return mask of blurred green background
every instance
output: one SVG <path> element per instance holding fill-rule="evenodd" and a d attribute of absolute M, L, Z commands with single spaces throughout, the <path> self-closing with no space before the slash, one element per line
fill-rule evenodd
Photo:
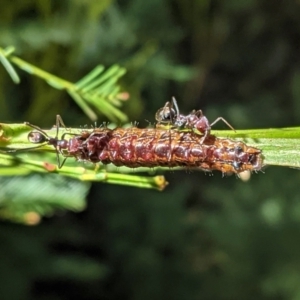
<path fill-rule="evenodd" d="M 0 182 L 0 205 L 27 211 L 33 205 L 37 206 L 55 202 L 60 210 L 54 211 L 38 225 L 30 227 L 3 220 L 0 225 L 0 300 L 39 299 L 45 300 L 68 299 L 180 299 L 227 300 L 231 299 L 300 300 L 300 172 L 294 169 L 269 167 L 262 173 L 252 175 L 250 181 L 244 182 L 233 176 L 223 178 L 219 172 L 210 175 L 200 172 L 169 172 L 165 174 L 170 184 L 163 192 L 100 184 L 85 184 L 52 175 L 46 176 L 34 175 L 27 182 L 24 177 L 2 178 Z M 19 57 L 47 71 L 73 82 L 77 81 L 100 63 L 108 67 L 116 63 L 126 68 L 128 72 L 121 81 L 124 90 L 130 92 L 130 100 L 125 102 L 122 110 L 142 127 L 154 122 L 154 113 L 175 95 L 183 112 L 201 108 L 210 120 L 223 115 L 236 129 L 300 126 L 300 1 L 238 0 L 63 0 L 2 0 L 0 12 L 0 47 L 15 46 Z M 66 93 L 53 89 L 39 79 L 17 69 L 22 81 L 20 85 L 14 85 L 4 69 L 0 67 L 0 122 L 18 122 L 29 121 L 42 127 L 51 128 L 58 113 L 62 116 L 67 126 L 77 126 L 91 123 Z M 86 210 L 79 213 L 63 211 L 68 206 Z M 104 116 L 99 116 L 99 122 L 108 121 Z"/>

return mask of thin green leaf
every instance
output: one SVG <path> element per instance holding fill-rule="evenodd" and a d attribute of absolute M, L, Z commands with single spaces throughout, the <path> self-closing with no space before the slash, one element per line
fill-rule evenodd
<path fill-rule="evenodd" d="M 82 88 L 82 93 L 87 93 L 91 91 L 111 77 L 113 77 L 117 78 L 124 74 L 124 70 L 122 68 L 120 71 L 120 67 L 116 65 L 114 65 L 108 69 L 101 77 L 96 80 L 95 80 L 88 85 Z"/>
<path fill-rule="evenodd" d="M 116 122 L 119 120 L 122 122 L 126 122 L 128 119 L 127 115 L 122 112 L 111 104 L 103 99 L 99 98 L 95 96 L 90 98 L 90 102 L 94 104 L 93 105 L 97 107 L 103 111 L 103 114 L 107 116 L 108 118 L 114 122 Z"/>
<path fill-rule="evenodd" d="M 98 118 L 97 116 L 94 112 L 88 105 L 80 95 L 81 94 L 79 94 L 72 90 L 68 90 L 69 95 L 73 98 L 78 105 L 83 111 L 92 121 L 96 121 Z"/>
<path fill-rule="evenodd" d="M 18 75 L 11 64 L 6 57 L 6 52 L 4 56 L 4 52 L 3 51 L 0 47 L 0 61 L 12 79 L 15 84 L 19 84 L 20 83 L 20 79 Z"/>
<path fill-rule="evenodd" d="M 105 69 L 104 66 L 100 65 L 99 65 L 96 67 L 89 73 L 80 80 L 74 84 L 76 85 L 78 89 L 81 89 L 89 84 L 90 84 L 90 82 L 94 80 L 94 78 L 98 77 L 104 70 Z"/>

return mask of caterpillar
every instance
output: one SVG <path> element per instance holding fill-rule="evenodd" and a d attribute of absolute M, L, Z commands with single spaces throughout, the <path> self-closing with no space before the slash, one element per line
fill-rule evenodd
<path fill-rule="evenodd" d="M 113 129 L 103 128 L 97 128 L 90 130 L 84 130 L 79 134 L 64 133 L 59 140 L 58 135 L 59 124 L 64 124 L 59 116 L 57 118 L 57 132 L 56 137 L 49 137 L 47 133 L 38 127 L 27 123 L 25 123 L 35 129 L 28 134 L 28 139 L 31 143 L 43 145 L 47 144 L 51 145 L 56 149 L 58 162 L 58 168 L 62 167 L 67 157 L 73 157 L 80 161 L 88 161 L 94 163 L 100 162 L 104 164 L 112 163 L 117 166 L 126 166 L 131 168 L 144 167 L 178 167 L 199 168 L 206 171 L 218 170 L 224 173 L 239 173 L 246 170 L 253 171 L 257 171 L 261 169 L 263 165 L 263 158 L 261 150 L 246 145 L 245 143 L 227 139 L 218 138 L 210 134 L 203 141 L 203 136 L 191 131 L 181 131 L 177 129 L 149 128 L 144 129 L 135 127 L 129 128 L 117 128 Z M 59 154 L 64 157 L 63 163 L 60 161 Z M 69 134 L 70 138 L 66 139 Z"/>

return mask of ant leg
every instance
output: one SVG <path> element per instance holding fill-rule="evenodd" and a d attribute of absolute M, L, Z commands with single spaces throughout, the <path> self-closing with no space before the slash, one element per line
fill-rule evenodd
<path fill-rule="evenodd" d="M 57 164 L 59 169 L 61 169 L 65 163 L 67 159 L 67 157 L 64 157 L 63 161 L 61 162 L 59 154 L 59 153 L 58 149 L 56 153 L 57 159 Z"/>
<path fill-rule="evenodd" d="M 230 128 L 234 131 L 236 132 L 234 128 L 233 129 L 233 125 L 232 127 L 223 117 L 218 117 L 215 121 L 210 124 L 211 127 L 221 120 Z"/>
<path fill-rule="evenodd" d="M 178 105 L 176 100 L 174 96 L 172 98 L 172 103 L 175 108 L 176 114 L 176 119 L 178 117 L 180 113 Z"/>
<path fill-rule="evenodd" d="M 192 114 L 198 117 L 199 118 L 203 116 L 203 114 L 202 110 L 196 110 L 198 111 L 193 110 L 190 114 Z"/>
<path fill-rule="evenodd" d="M 58 138 L 58 135 L 60 127 L 62 127 L 66 128 L 66 127 L 60 115 L 56 115 L 56 138 Z"/>
<path fill-rule="evenodd" d="M 200 144 L 203 144 L 207 137 L 210 133 L 210 129 L 206 129 L 208 130 L 205 130 L 204 134 L 200 141 Z"/>
<path fill-rule="evenodd" d="M 67 159 L 67 157 L 64 157 L 64 158 L 59 167 L 60 170 L 64 165 Z"/>
<path fill-rule="evenodd" d="M 56 148 L 56 153 L 57 165 L 59 169 L 61 168 L 61 164 L 59 155 L 59 151 L 57 147 Z"/>
<path fill-rule="evenodd" d="M 61 116 L 60 115 L 56 115 L 56 126 L 59 127 L 60 127 L 61 124 L 62 126 L 62 127 L 66 128 L 66 127 Z"/>
<path fill-rule="evenodd" d="M 57 164 L 59 169 L 61 169 L 64 165 L 68 157 L 64 154 L 62 149 L 60 147 L 56 147 Z M 59 130 L 62 126 L 63 127 L 67 130 L 66 126 L 63 121 L 62 117 L 60 115 L 56 115 L 56 139 L 58 138 Z M 76 134 L 68 133 L 63 133 L 61 137 L 61 140 L 64 140 L 66 135 L 74 135 Z M 61 154 L 64 158 L 61 162 L 60 156 Z"/>

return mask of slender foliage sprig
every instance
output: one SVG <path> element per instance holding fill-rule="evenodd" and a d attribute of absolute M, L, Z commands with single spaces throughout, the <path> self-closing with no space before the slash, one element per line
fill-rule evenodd
<path fill-rule="evenodd" d="M 159 175 L 150 177 L 128 174 L 124 174 L 108 172 L 106 166 L 97 166 L 90 164 L 81 164 L 77 162 L 77 165 L 73 164 L 63 166 L 60 170 L 57 165 L 53 160 L 54 156 L 45 155 L 41 154 L 33 156 L 27 153 L 26 155 L 18 153 L 11 155 L 3 153 L 0 153 L 0 176 L 27 175 L 34 172 L 41 173 L 56 173 L 68 177 L 83 181 L 96 182 L 100 182 L 130 186 L 142 188 L 148 188 L 160 190 L 164 189 L 167 183 L 164 177 Z"/>
<path fill-rule="evenodd" d="M 98 65 L 87 75 L 76 83 L 73 83 L 58 77 L 35 66 L 17 57 L 12 55 L 14 51 L 14 47 L 9 47 L 5 49 L 0 48 L 0 61 L 14 82 L 19 83 L 20 79 L 13 67 L 12 63 L 25 71 L 46 81 L 51 86 L 57 89 L 67 91 L 68 93 L 81 108 L 88 117 L 93 121 L 97 120 L 97 116 L 93 109 L 104 114 L 111 120 L 115 122 L 124 122 L 128 121 L 126 115 L 115 106 L 121 106 L 121 88 L 117 81 L 126 73 L 125 69 L 117 65 L 112 66 L 106 70 L 103 65 Z"/>

